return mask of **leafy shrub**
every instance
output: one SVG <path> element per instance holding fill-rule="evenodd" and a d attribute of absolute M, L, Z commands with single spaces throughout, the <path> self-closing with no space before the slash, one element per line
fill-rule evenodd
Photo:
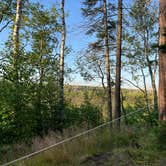
<path fill-rule="evenodd" d="M 158 129 L 157 127 L 156 138 L 156 143 L 157 149 L 162 151 L 166 151 L 166 122 L 162 122 L 161 124 L 160 122 Z"/>
<path fill-rule="evenodd" d="M 69 127 L 73 125 L 80 126 L 84 125 L 84 127 L 91 128 L 89 127 L 94 127 L 102 123 L 103 121 L 102 115 L 99 109 L 95 106 L 89 103 L 85 103 L 79 106 L 67 106 L 65 109 L 66 116 L 65 120 L 64 127 L 65 128 Z"/>

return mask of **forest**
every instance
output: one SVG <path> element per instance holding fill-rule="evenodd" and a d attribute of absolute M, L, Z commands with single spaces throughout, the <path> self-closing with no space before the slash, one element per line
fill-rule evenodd
<path fill-rule="evenodd" d="M 158 166 L 164 166 L 166 161 L 166 0 L 40 0 L 0 0 L 0 165 L 5 166 L 9 165 L 28 166 L 125 166 L 151 165 Z"/>

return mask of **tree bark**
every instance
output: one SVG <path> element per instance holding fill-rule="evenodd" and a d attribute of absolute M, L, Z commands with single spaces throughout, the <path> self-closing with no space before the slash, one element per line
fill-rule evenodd
<path fill-rule="evenodd" d="M 42 63 L 43 63 L 43 40 L 44 39 L 40 38 L 39 54 L 39 63 L 38 67 L 39 75 L 39 84 L 37 90 L 37 108 L 35 109 L 36 113 L 37 129 L 37 131 L 39 135 L 43 135 L 44 134 L 43 125 L 44 127 L 43 123 L 42 110 L 42 93 L 41 93 L 43 86 L 43 77 L 44 71 Z"/>
<path fill-rule="evenodd" d="M 116 59 L 116 75 L 115 92 L 115 118 L 120 118 L 121 114 L 121 100 L 120 96 L 121 92 L 121 53 L 122 37 L 122 0 L 118 0 L 118 21 L 117 38 L 117 42 Z M 119 126 L 120 128 L 120 119 L 119 119 L 116 124 L 118 128 Z"/>
<path fill-rule="evenodd" d="M 128 126 L 128 120 L 126 114 L 127 116 L 126 111 L 123 103 L 124 101 L 124 97 L 122 91 L 121 92 L 121 108 L 123 112 L 126 126 Z"/>
<path fill-rule="evenodd" d="M 22 5 L 22 0 L 17 0 L 16 13 L 14 25 L 13 34 L 13 58 L 14 74 L 15 78 L 14 78 L 17 83 L 19 81 L 18 70 L 18 65 L 19 51 L 20 45 L 19 41 L 19 37 L 20 25 L 21 21 Z"/>
<path fill-rule="evenodd" d="M 19 63 L 20 51 L 20 47 L 19 34 L 21 21 L 22 9 L 22 0 L 17 0 L 16 9 L 15 19 L 14 23 L 13 34 L 13 68 L 13 75 L 12 79 L 15 91 L 15 100 L 13 108 L 14 109 L 15 117 L 15 126 L 16 128 L 20 128 L 23 124 L 24 122 L 22 120 L 23 115 L 22 104 L 22 97 L 20 82 L 19 73 L 19 69 L 20 61 Z"/>
<path fill-rule="evenodd" d="M 151 63 L 149 57 L 149 47 L 148 42 L 149 38 L 148 35 L 149 37 L 148 33 L 148 29 L 145 36 L 145 33 L 144 36 L 144 52 L 148 68 L 151 80 L 151 82 L 153 93 L 153 102 L 154 108 L 153 106 L 154 111 L 157 111 L 158 109 L 158 103 L 157 90 L 155 81 L 155 77 L 152 69 Z"/>
<path fill-rule="evenodd" d="M 112 100 L 111 91 L 112 93 L 111 84 L 110 69 L 109 49 L 109 44 L 108 29 L 107 14 L 107 0 L 104 0 L 104 9 L 103 7 L 104 15 L 104 30 L 105 34 L 104 38 L 105 50 L 105 66 L 106 70 L 107 84 L 107 106 L 109 117 L 110 119 L 108 120 L 112 121 Z M 112 123 L 110 123 L 110 127 L 112 127 Z"/>
<path fill-rule="evenodd" d="M 159 19 L 159 102 L 158 100 L 159 106 L 159 120 L 161 121 L 165 121 L 166 119 L 166 1 L 164 0 L 159 0 L 160 5 L 159 10 L 160 8 Z"/>
<path fill-rule="evenodd" d="M 144 95 L 146 106 L 146 108 L 150 118 L 150 120 L 151 126 L 153 122 L 151 116 L 149 104 L 148 99 L 148 95 L 146 83 L 146 79 L 143 69 L 141 69 L 141 72 L 143 77 L 144 91 L 145 92 Z"/>
<path fill-rule="evenodd" d="M 144 72 L 143 68 L 142 70 L 141 68 L 142 77 L 143 77 L 144 91 L 144 96 L 147 112 L 148 110 L 148 114 L 150 111 L 148 98 L 147 88 L 146 83 L 146 78 Z"/>
<path fill-rule="evenodd" d="M 64 118 L 64 62 L 65 48 L 66 32 L 65 16 L 64 8 L 65 2 L 65 0 L 62 0 L 61 3 L 61 21 L 62 25 L 61 34 L 61 48 L 60 52 L 59 67 L 59 79 L 60 83 L 59 81 L 60 85 L 60 97 L 59 101 L 60 107 L 60 112 L 61 124 Z"/>

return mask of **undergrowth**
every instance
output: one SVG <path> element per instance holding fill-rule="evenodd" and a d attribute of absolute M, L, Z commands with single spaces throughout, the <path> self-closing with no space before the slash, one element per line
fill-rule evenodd
<path fill-rule="evenodd" d="M 160 146 L 161 142 L 166 140 L 165 133 L 165 127 L 161 125 L 160 127 L 148 127 L 144 126 L 126 127 L 121 127 L 121 131 L 114 129 L 110 130 L 108 126 L 96 130 L 91 133 L 78 138 L 66 143 L 53 148 L 37 155 L 20 162 L 19 162 L 14 165 L 21 166 L 80 166 L 90 166 L 97 165 L 98 161 L 103 166 L 122 166 L 129 165 L 127 166 L 148 165 L 161 166 L 165 164 L 166 160 L 165 158 L 166 154 L 166 149 L 162 148 L 165 146 Z"/>

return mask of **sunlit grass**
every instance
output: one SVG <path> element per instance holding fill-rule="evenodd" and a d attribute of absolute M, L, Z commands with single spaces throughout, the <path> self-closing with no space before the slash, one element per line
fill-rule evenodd
<path fill-rule="evenodd" d="M 155 135 L 153 129 L 150 129 L 144 126 L 122 127 L 120 131 L 115 129 L 110 130 L 109 126 L 105 126 L 90 133 L 80 137 L 73 140 L 57 146 L 32 157 L 26 159 L 26 160 L 13 164 L 19 166 L 80 166 L 92 166 L 96 164 L 94 160 L 89 159 L 99 155 L 99 160 L 101 155 L 107 155 L 107 160 L 102 161 L 104 166 L 109 166 L 111 165 L 116 166 L 127 165 L 131 166 L 136 165 L 152 165 L 159 166 L 166 162 L 165 159 L 166 152 L 164 151 L 161 152 L 155 148 Z"/>

